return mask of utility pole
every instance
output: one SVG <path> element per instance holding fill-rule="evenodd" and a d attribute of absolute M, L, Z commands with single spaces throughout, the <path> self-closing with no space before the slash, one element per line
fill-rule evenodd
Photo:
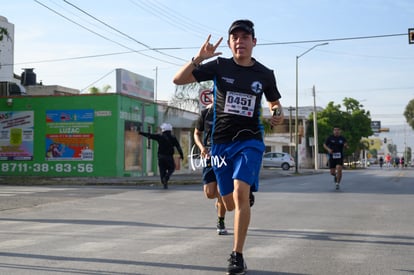
<path fill-rule="evenodd" d="M 156 67 L 155 70 L 155 89 L 154 98 L 154 102 L 157 102 L 157 92 L 158 76 L 158 67 Z"/>
<path fill-rule="evenodd" d="M 315 86 L 313 86 L 313 94 L 314 100 L 313 117 L 314 135 L 314 162 L 315 160 L 314 169 L 317 170 L 318 170 L 318 155 L 319 157 L 318 150 L 319 152 L 318 145 L 318 133 L 317 120 L 316 101 L 316 97 Z"/>
<path fill-rule="evenodd" d="M 290 137 L 289 150 L 289 154 L 292 155 L 292 136 L 293 138 L 292 131 L 292 111 L 296 109 L 290 106 L 288 109 L 289 113 L 289 129 Z"/>

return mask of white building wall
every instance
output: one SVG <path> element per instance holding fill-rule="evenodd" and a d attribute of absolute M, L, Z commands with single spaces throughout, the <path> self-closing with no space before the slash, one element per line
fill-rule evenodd
<path fill-rule="evenodd" d="M 7 17 L 0 16 L 0 28 L 7 30 L 7 34 L 3 34 L 3 38 L 0 42 L 0 82 L 14 82 L 14 74 L 13 72 L 14 68 L 13 63 L 14 65 L 14 25 L 8 22 Z"/>

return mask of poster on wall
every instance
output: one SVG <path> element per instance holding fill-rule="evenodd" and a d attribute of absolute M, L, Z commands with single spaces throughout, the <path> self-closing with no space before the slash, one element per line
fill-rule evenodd
<path fill-rule="evenodd" d="M 7 112 L 0 112 L 0 160 L 33 160 L 33 147 L 34 125 L 34 111 L 9 111 Z"/>
<path fill-rule="evenodd" d="M 141 122 L 125 121 L 125 131 L 124 135 L 125 139 L 124 144 L 124 154 L 125 158 L 124 163 L 126 171 L 142 171 L 142 136 L 138 132 L 141 126 Z"/>
<path fill-rule="evenodd" d="M 46 160 L 59 160 L 92 161 L 94 157 L 94 110 L 50 110 L 46 112 L 46 143 L 45 154 Z"/>

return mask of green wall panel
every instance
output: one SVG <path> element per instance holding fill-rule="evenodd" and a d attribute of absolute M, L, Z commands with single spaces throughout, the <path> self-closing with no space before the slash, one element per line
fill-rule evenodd
<path fill-rule="evenodd" d="M 147 168 L 145 143 L 138 134 L 138 129 L 156 128 L 156 106 L 151 102 L 144 102 L 136 98 L 115 94 L 100 94 L 96 95 L 4 97 L 0 97 L 0 167 L 1 175 L 65 176 L 74 177 L 91 176 L 95 177 L 140 176 L 156 167 L 156 158 L 152 158 L 151 167 Z"/>

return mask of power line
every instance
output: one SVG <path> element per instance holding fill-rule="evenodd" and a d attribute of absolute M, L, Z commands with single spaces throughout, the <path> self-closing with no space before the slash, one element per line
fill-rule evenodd
<path fill-rule="evenodd" d="M 332 38 L 325 39 L 311 40 L 288 41 L 276 42 L 261 43 L 257 43 L 256 46 L 265 46 L 282 45 L 303 44 L 309 43 L 330 42 L 339 41 L 356 40 L 369 39 L 386 38 L 400 36 L 404 36 L 409 35 L 406 33 L 401 33 L 397 34 L 390 34 L 376 35 L 368 36 L 354 37 Z M 164 50 L 180 50 L 193 49 L 197 49 L 200 47 L 196 47 L 190 46 L 192 47 L 173 47 L 157 48 L 155 49 Z M 218 46 L 221 47 L 228 47 L 226 46 Z"/>
<path fill-rule="evenodd" d="M 134 51 L 133 52 L 129 51 L 124 51 L 126 52 L 120 52 L 103 54 L 89 55 L 85 56 L 71 57 L 54 59 L 50 59 L 35 61 L 30 61 L 22 62 L 11 64 L 2 64 L 2 66 L 6 66 L 21 65 L 28 64 L 47 63 L 60 62 L 64 61 L 77 60 L 93 58 L 111 56 L 116 55 L 129 54 L 135 52 L 137 53 L 141 51 Z M 142 50 L 142 51 L 146 51 L 147 50 Z"/>
<path fill-rule="evenodd" d="M 396 117 L 400 118 L 398 117 L 403 117 L 403 114 L 380 114 L 374 113 L 376 114 L 371 114 L 371 116 L 383 116 L 392 117 Z"/>
<path fill-rule="evenodd" d="M 124 54 L 133 53 L 137 53 L 150 58 L 177 66 L 181 66 L 181 64 L 172 63 L 164 60 L 159 59 L 155 57 L 141 53 L 146 50 L 135 50 L 123 45 L 100 34 L 74 21 L 60 13 L 37 0 L 33 0 L 39 4 L 60 16 L 86 30 L 95 34 L 104 39 L 126 48 L 131 51 L 122 52 L 108 53 L 84 56 L 63 58 L 55 59 L 43 60 L 27 62 L 22 62 L 11 64 L 2 64 L 2 66 L 7 66 L 27 64 L 40 63 L 56 62 L 72 60 L 91 58 L 103 57 L 107 56 Z M 336 38 L 313 40 L 293 41 L 277 42 L 263 43 L 259 43 L 255 46 L 287 45 L 292 44 L 314 43 L 319 42 L 339 41 L 354 40 L 367 39 L 384 38 L 407 35 L 409 34 L 405 33 L 403 34 L 389 34 L 368 36 Z M 141 42 L 135 41 L 148 48 L 146 49 L 151 50 L 161 53 L 160 51 L 173 50 L 178 50 L 199 49 L 199 46 L 193 47 L 157 47 L 155 48 L 151 47 Z M 112 29 L 123 34 L 123 33 L 110 26 L 96 18 L 98 21 Z M 73 6 L 75 6 L 67 1 L 64 1 Z M 125 34 L 128 37 L 135 40 L 135 39 Z M 183 61 L 185 61 L 180 58 L 174 57 Z M 412 89 L 410 87 L 405 89 Z M 91 14 L 90 16 L 94 18 Z"/>
<path fill-rule="evenodd" d="M 111 70 L 111 71 L 107 73 L 101 77 L 90 84 L 81 90 L 80 91 L 82 94 L 82 90 L 83 91 L 90 87 L 96 83 L 103 79 L 115 71 L 116 70 Z"/>
<path fill-rule="evenodd" d="M 107 53 L 91 55 L 72 57 L 53 59 L 49 59 L 33 61 L 29 61 L 10 64 L 2 64 L 2 66 L 24 65 L 25 64 L 48 63 L 66 61 L 83 59 L 103 57 L 115 55 L 120 55 L 124 54 L 137 53 L 147 51 L 149 50 L 135 50 L 120 52 Z M 199 47 L 167 47 L 165 48 L 153 48 L 150 50 L 180 50 L 195 49 L 199 49 Z M 400 59 L 408 60 L 412 58 L 406 57 L 395 57 L 377 56 L 374 57 L 377 58 Z M 399 89 L 414 89 L 414 87 L 407 87 L 403 88 L 378 88 L 383 90 L 390 89 L 388 90 Z M 321 93 L 331 93 L 331 91 L 323 91 L 322 89 Z M 358 56 L 367 57 L 362 55 L 355 55 Z M 182 66 L 177 64 L 176 64 L 171 65 Z M 369 57 L 373 57 L 375 56 L 367 56 Z M 342 92 L 337 90 L 336 92 Z M 343 90 L 344 92 L 349 90 Z M 360 91 L 362 90 L 357 90 Z"/>
<path fill-rule="evenodd" d="M 111 29 L 133 41 L 141 45 L 150 50 L 152 50 L 163 55 L 177 59 L 183 61 L 188 61 L 181 58 L 176 57 L 168 54 L 166 54 L 158 50 L 153 48 L 142 42 L 119 30 L 115 28 L 103 21 L 97 18 L 91 14 L 82 9 L 77 6 L 66 0 L 63 1 L 69 5 L 70 5 L 78 10 L 83 13 L 102 24 L 107 27 Z"/>
<path fill-rule="evenodd" d="M 112 35 L 118 36 L 120 38 L 124 39 L 124 37 L 120 36 L 120 35 L 101 26 L 93 22 L 89 21 L 83 17 L 64 6 L 58 3 L 54 2 L 51 2 L 56 5 L 61 9 L 65 11 L 73 16 L 77 17 L 80 20 L 87 24 L 92 26 L 105 32 L 107 32 Z M 53 0 L 49 0 L 49 1 L 53 1 Z M 54 1 L 58 1 L 56 0 L 54 0 Z"/>
<path fill-rule="evenodd" d="M 199 32 L 201 31 L 207 34 L 212 34 L 220 36 L 222 35 L 218 32 L 212 31 L 210 27 L 203 25 L 195 21 L 173 9 L 160 3 L 159 1 L 151 1 L 149 6 L 147 1 L 139 0 L 139 4 L 136 0 L 130 0 L 131 3 L 145 10 L 159 19 L 172 25 L 187 32 L 191 32 L 198 37 L 206 37 Z"/>
<path fill-rule="evenodd" d="M 204 37 L 199 32 L 195 32 L 186 28 L 180 24 L 171 19 L 167 16 L 164 17 L 160 16 L 159 12 L 154 11 L 151 7 L 148 7 L 142 4 L 143 3 L 138 3 L 134 1 L 132 3 L 142 9 L 146 11 L 156 17 L 158 17 L 165 22 L 187 33 L 190 32 L 195 35 L 199 37 Z"/>
<path fill-rule="evenodd" d="M 176 21 L 178 20 L 171 19 L 171 17 L 162 10 L 158 9 L 154 9 L 157 7 L 150 7 L 144 3 L 130 0 L 131 3 L 135 6 L 151 14 L 155 17 L 158 18 L 163 21 L 168 23 L 168 24 L 177 28 L 187 33 L 191 33 L 197 36 L 198 37 L 205 37 L 199 32 L 201 31 L 196 31 L 189 29 L 181 24 Z"/>
<path fill-rule="evenodd" d="M 44 4 L 37 0 L 33 0 L 42 6 L 58 15 L 72 23 L 96 35 L 106 40 L 116 44 L 131 51 L 131 52 L 135 52 L 139 54 L 147 57 L 153 59 L 166 63 L 179 66 L 181 65 L 157 58 L 149 55 L 144 54 L 122 44 L 118 42 L 104 36 L 76 22 L 62 14 Z"/>
<path fill-rule="evenodd" d="M 365 92 L 363 93 L 370 92 L 386 91 L 393 90 L 413 90 L 414 92 L 414 87 L 388 87 L 384 88 L 372 88 L 366 89 L 362 88 L 356 89 L 338 90 L 319 90 L 318 93 L 330 93 L 328 94 L 337 93 L 358 93 Z"/>
<path fill-rule="evenodd" d="M 110 53 L 99 54 L 93 55 L 74 57 L 55 59 L 43 60 L 28 62 L 13 63 L 17 65 L 32 63 L 39 63 L 54 62 L 72 60 L 90 58 L 102 57 L 106 56 L 133 53 L 137 53 L 148 50 L 131 50 L 130 51 Z M 194 46 L 190 47 L 164 47 L 150 48 L 149 50 L 182 50 L 195 49 L 199 49 L 199 46 Z M 274 45 L 282 44 L 286 45 L 288 44 L 309 43 L 312 41 L 333 41 L 328 39 L 323 40 L 319 40 L 299 41 L 283 42 L 279 42 L 271 43 Z M 402 34 L 396 34 L 392 35 L 370 36 L 370 38 L 379 37 L 387 37 L 394 36 Z M 335 40 L 342 40 L 351 39 L 353 38 L 338 38 Z M 392 57 L 386 57 L 376 56 L 376 58 L 394 58 Z M 407 59 L 407 57 L 400 57 L 394 59 Z M 266 46 L 270 44 L 263 45 L 265 44 L 257 44 L 257 46 Z M 405 88 L 399 88 L 402 89 L 410 89 L 414 88 L 414 87 L 409 87 Z M 1 64 L 4 66 L 14 65 L 13 64 Z M 182 65 L 174 64 L 173 65 L 181 66 Z M 363 39 L 362 37 L 357 39 Z M 369 56 L 372 57 L 374 56 Z M 381 88 L 384 89 L 386 88 Z M 389 88 L 392 89 L 394 88 Z"/>
<path fill-rule="evenodd" d="M 366 36 L 354 37 L 334 38 L 327 39 L 311 40 L 293 41 L 283 42 L 279 42 L 261 43 L 256 44 L 258 45 L 265 46 L 274 45 L 295 44 L 312 43 L 331 42 L 338 41 L 355 40 L 366 39 L 385 38 L 399 36 L 408 36 L 408 33 L 402 33 L 398 34 L 390 34 L 380 35 Z"/>

